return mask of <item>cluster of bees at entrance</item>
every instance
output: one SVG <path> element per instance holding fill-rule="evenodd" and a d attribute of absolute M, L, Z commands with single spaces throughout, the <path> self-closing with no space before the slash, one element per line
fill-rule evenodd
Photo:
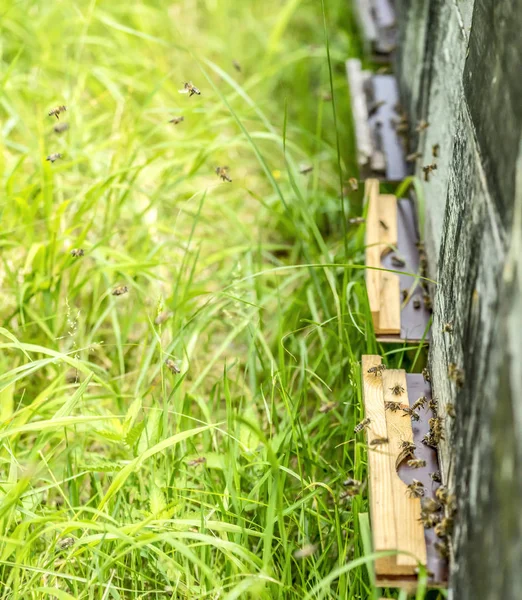
<path fill-rule="evenodd" d="M 60 115 L 68 111 L 66 105 L 60 105 L 48 110 L 48 117 L 55 117 L 58 122 L 54 126 L 54 132 L 59 134 L 68 130 L 70 125 L 60 120 Z M 201 91 L 191 82 L 185 82 L 183 88 L 178 93 L 187 94 L 189 98 L 193 96 L 201 96 Z M 229 168 L 226 166 L 216 166 L 215 173 L 222 182 L 233 183 L 229 175 Z M 116 297 L 124 295 L 130 291 L 127 285 L 118 285 L 112 289 L 111 294 Z M 165 361 L 165 366 L 174 374 L 180 374 L 179 366 L 170 358 Z M 163 323 L 173 314 L 169 311 L 165 311 L 156 316 L 155 323 L 158 325 Z M 52 164 L 58 160 L 63 159 L 63 155 L 58 152 L 52 152 L 45 159 Z M 72 258 L 80 258 L 85 256 L 85 250 L 82 248 L 75 248 L 70 251 Z M 168 122 L 176 126 L 184 122 L 184 116 L 176 116 L 168 121 Z M 234 67 L 239 71 L 241 70 L 238 63 L 234 60 Z"/>
<path fill-rule="evenodd" d="M 439 486 L 435 492 L 435 498 L 425 497 L 426 490 L 422 482 L 414 478 L 406 489 L 408 496 L 421 499 L 421 513 L 420 520 L 425 528 L 433 528 L 435 533 L 440 539 L 435 545 L 436 549 L 443 558 L 449 558 L 449 538 L 453 530 L 454 517 L 456 510 L 456 498 L 450 494 L 445 486 Z M 437 400 L 421 396 L 411 406 L 404 407 L 399 400 L 385 401 L 385 409 L 394 412 L 402 411 L 404 416 L 408 416 L 414 421 L 420 421 L 419 410 L 427 407 L 433 415 L 428 422 L 430 431 L 422 438 L 422 443 L 435 449 L 444 437 L 443 425 L 445 421 L 439 413 Z M 400 444 L 400 452 L 396 460 L 396 469 L 404 462 L 410 467 L 414 469 L 426 467 L 426 460 L 415 457 L 416 444 L 412 441 L 402 440 Z M 381 376 L 386 367 L 383 363 L 367 369 L 368 374 L 376 377 Z M 401 397 L 406 391 L 401 383 L 396 383 L 390 388 L 391 396 Z M 355 426 L 354 430 L 356 434 L 370 426 L 372 420 L 368 417 Z M 372 440 L 369 446 L 380 446 L 389 443 L 388 438 L 379 437 Z M 439 470 L 429 474 L 434 483 L 441 483 L 441 476 Z M 447 405 L 446 414 L 451 417 L 455 416 L 453 405 Z M 429 371 L 426 367 L 422 373 L 425 380 L 429 382 L 431 378 Z M 353 484 L 350 480 L 344 484 L 350 483 L 353 490 Z"/>

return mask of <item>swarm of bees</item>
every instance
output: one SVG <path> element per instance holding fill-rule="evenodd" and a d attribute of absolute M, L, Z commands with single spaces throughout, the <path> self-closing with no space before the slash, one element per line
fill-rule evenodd
<path fill-rule="evenodd" d="M 371 419 L 367 417 L 365 419 L 355 426 L 354 431 L 355 434 L 359 433 L 367 427 L 368 427 L 371 421 Z"/>
<path fill-rule="evenodd" d="M 373 373 L 375 377 L 376 377 L 383 374 L 382 373 L 385 369 L 386 371 L 386 365 L 382 364 L 379 364 L 368 369 L 367 373 L 371 374 Z"/>
<path fill-rule="evenodd" d="M 62 154 L 60 153 L 53 153 L 49 155 L 48 155 L 46 159 L 46 160 L 52 162 L 50 163 L 54 163 L 57 160 L 62 158 Z"/>
<path fill-rule="evenodd" d="M 53 108 L 49 111 L 48 116 L 54 116 L 58 119 L 59 119 L 59 115 L 67 110 L 66 106 L 62 105 Z"/>
<path fill-rule="evenodd" d="M 229 170 L 228 166 L 219 167 L 218 165 L 215 170 L 216 174 L 220 177 L 222 181 L 230 182 L 231 184 L 232 180 L 228 175 L 228 170 Z"/>
<path fill-rule="evenodd" d="M 404 387 L 400 384 L 396 383 L 393 387 L 389 388 L 391 391 L 393 395 L 398 396 L 403 395 L 405 391 Z"/>
<path fill-rule="evenodd" d="M 78 248 L 76 249 L 72 249 L 70 253 L 72 257 L 76 258 L 85 256 L 84 255 L 84 251 L 82 248 Z"/>
<path fill-rule="evenodd" d="M 128 293 L 128 288 L 126 285 L 123 285 L 115 287 L 111 293 L 114 296 L 120 296 L 125 294 Z"/>
<path fill-rule="evenodd" d="M 174 374 L 180 374 L 181 372 L 179 368 L 175 362 L 172 359 L 168 358 L 165 362 L 166 367 Z"/>
<path fill-rule="evenodd" d="M 181 90 L 179 90 L 179 93 L 187 94 L 188 92 L 189 97 L 193 96 L 194 95 L 201 95 L 201 93 L 199 89 L 192 84 L 192 82 L 185 82 L 184 84 L 184 88 Z"/>

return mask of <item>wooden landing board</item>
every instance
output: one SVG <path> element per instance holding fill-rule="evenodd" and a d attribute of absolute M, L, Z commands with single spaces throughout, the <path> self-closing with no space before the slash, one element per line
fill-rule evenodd
<path fill-rule="evenodd" d="M 392 387 L 396 379 L 401 381 L 406 391 L 405 371 L 385 371 L 383 376 L 367 372 L 371 367 L 381 364 L 381 356 L 363 355 L 362 361 L 363 396 L 366 415 L 371 420 L 367 431 L 369 450 L 368 456 L 369 470 L 370 508 L 374 551 L 391 550 L 402 550 L 414 554 L 418 561 L 426 564 L 426 552 L 423 529 L 418 520 L 420 516 L 420 503 L 409 498 L 405 492 L 406 487 L 397 474 L 395 464 L 401 439 L 413 439 L 410 419 L 396 413 L 402 421 L 398 424 L 393 420 L 389 421 L 389 411 L 385 411 L 384 405 L 386 392 L 385 386 Z M 376 560 L 375 570 L 378 581 L 404 577 L 406 582 L 415 576 L 417 561 L 406 555 L 398 554 Z M 372 447 L 370 443 L 376 437 L 388 437 L 388 444 Z M 405 407 L 409 403 L 405 394 Z"/>
<path fill-rule="evenodd" d="M 376 179 L 367 179 L 365 183 L 365 200 L 368 204 L 368 208 L 366 222 L 366 236 L 365 241 L 366 265 L 374 268 L 366 269 L 366 283 L 372 319 L 376 333 L 380 322 L 380 316 L 381 300 L 380 296 L 381 284 L 381 271 L 375 268 L 381 268 L 380 230 L 378 209 L 379 181 Z"/>

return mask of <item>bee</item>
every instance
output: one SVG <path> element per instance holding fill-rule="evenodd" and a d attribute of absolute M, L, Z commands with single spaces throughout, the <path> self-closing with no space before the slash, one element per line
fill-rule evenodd
<path fill-rule="evenodd" d="M 48 116 L 55 116 L 58 120 L 59 118 L 60 113 L 64 112 L 67 110 L 66 106 L 62 105 L 63 106 L 58 106 L 54 108 L 53 108 L 49 111 Z"/>
<path fill-rule="evenodd" d="M 437 414 L 438 408 L 438 400 L 435 398 L 431 398 L 428 404 L 428 408 L 434 413 Z"/>
<path fill-rule="evenodd" d="M 438 501 L 432 498 L 424 498 L 421 502 L 421 504 L 423 512 L 430 513 L 435 513 L 441 510 L 442 506 Z"/>
<path fill-rule="evenodd" d="M 439 483 L 441 482 L 441 476 L 440 471 L 436 471 L 429 474 L 432 481 Z"/>
<path fill-rule="evenodd" d="M 413 479 L 411 483 L 407 486 L 407 490 L 408 495 L 412 498 L 419 498 L 423 497 L 425 492 L 423 483 L 415 479 Z"/>
<path fill-rule="evenodd" d="M 385 401 L 385 410 L 390 410 L 391 412 L 395 412 L 399 410 L 400 410 L 401 406 L 400 402 L 387 401 L 386 403 Z"/>
<path fill-rule="evenodd" d="M 319 407 L 319 412 L 325 414 L 330 412 L 336 408 L 337 407 L 337 403 L 332 401 L 322 404 L 320 408 Z"/>
<path fill-rule="evenodd" d="M 412 410 L 420 410 L 418 409 L 424 408 L 428 401 L 425 395 L 417 399 L 412 406 Z"/>
<path fill-rule="evenodd" d="M 341 501 L 346 500 L 346 499 L 357 495 L 361 492 L 359 488 L 350 488 L 342 491 L 339 496 L 339 500 Z"/>
<path fill-rule="evenodd" d="M 241 66 L 237 60 L 233 60 L 232 63 L 233 67 L 237 70 L 235 71 L 241 72 Z"/>
<path fill-rule="evenodd" d="M 405 391 L 404 387 L 403 386 L 399 384 L 395 384 L 393 387 L 389 388 L 391 391 L 393 395 L 398 396 L 402 395 Z"/>
<path fill-rule="evenodd" d="M 182 373 L 177 365 L 172 359 L 168 358 L 165 362 L 166 367 L 174 374 L 177 374 Z"/>
<path fill-rule="evenodd" d="M 405 302 L 408 297 L 408 294 L 410 292 L 406 289 L 402 289 L 401 292 L 402 301 Z"/>
<path fill-rule="evenodd" d="M 450 555 L 450 553 L 449 546 L 447 542 L 435 542 L 434 547 L 438 554 L 444 559 L 449 559 Z"/>
<path fill-rule="evenodd" d="M 52 163 L 59 159 L 62 159 L 62 154 L 60 153 L 53 153 L 47 156 L 46 160 L 51 162 Z"/>
<path fill-rule="evenodd" d="M 65 537 L 57 542 L 56 547 L 58 550 L 62 550 L 66 549 L 70 547 L 74 544 L 76 540 L 72 537 Z"/>
<path fill-rule="evenodd" d="M 409 467 L 417 469 L 418 468 L 422 468 L 426 466 L 426 460 L 422 459 L 411 459 L 406 462 Z"/>
<path fill-rule="evenodd" d="M 423 301 L 426 309 L 428 310 L 432 310 L 433 307 L 431 298 L 429 294 L 425 292 L 424 294 L 423 292 Z"/>
<path fill-rule="evenodd" d="M 355 177 L 352 177 L 348 179 L 348 184 L 351 189 L 351 191 L 357 191 L 359 187 L 358 181 Z"/>
<path fill-rule="evenodd" d="M 62 133 L 68 130 L 69 128 L 69 124 L 67 123 L 62 122 L 54 125 L 53 130 L 56 133 Z"/>
<path fill-rule="evenodd" d="M 425 130 L 429 127 L 429 122 L 425 121 L 426 120 L 422 120 L 420 121 L 419 121 L 417 126 L 415 130 L 417 132 L 421 132 Z"/>
<path fill-rule="evenodd" d="M 219 167 L 218 165 L 215 170 L 216 174 L 223 180 L 221 181 L 226 181 L 231 183 L 232 181 L 228 175 L 228 170 L 229 170 L 227 166 Z"/>
<path fill-rule="evenodd" d="M 184 116 L 177 116 L 168 121 L 168 122 L 173 124 L 176 125 L 184 121 Z"/>
<path fill-rule="evenodd" d="M 349 478 L 344 481 L 343 482 L 343 486 L 348 487 L 358 487 L 360 488 L 362 486 L 362 482 L 361 481 L 350 478 Z"/>
<path fill-rule="evenodd" d="M 459 368 L 455 363 L 450 363 L 448 366 L 448 375 L 450 380 L 454 381 L 458 388 L 462 388 L 464 384 L 465 380 L 465 375 L 463 369 Z"/>
<path fill-rule="evenodd" d="M 407 451 L 413 455 L 414 451 L 415 451 L 416 447 L 415 443 L 405 440 L 401 440 L 400 444 L 400 448 L 403 450 Z"/>
<path fill-rule="evenodd" d="M 181 90 L 179 90 L 179 93 L 188 93 L 190 97 L 194 95 L 201 95 L 201 93 L 199 89 L 192 84 L 192 82 L 185 82 L 184 84 L 184 88 Z"/>
<path fill-rule="evenodd" d="M 398 257 L 395 255 L 394 254 L 391 258 L 391 262 L 393 266 L 397 267 L 401 267 L 401 268 L 405 266 L 405 261 L 399 257 Z"/>
<path fill-rule="evenodd" d="M 402 408 L 402 409 L 405 414 L 404 416 L 409 415 L 413 421 L 418 421 L 420 420 L 420 416 L 411 408 L 407 407 L 409 408 Z"/>
<path fill-rule="evenodd" d="M 301 548 L 297 550 L 293 553 L 294 558 L 299 559 L 307 558 L 308 557 L 313 555 L 316 551 L 319 545 L 315 544 L 306 544 Z"/>
<path fill-rule="evenodd" d="M 351 218 L 347 221 L 351 224 L 355 224 L 357 225 L 361 224 L 364 224 L 366 220 L 364 217 L 353 217 L 355 218 Z"/>
<path fill-rule="evenodd" d="M 70 253 L 72 257 L 76 257 L 75 258 L 84 256 L 84 251 L 82 248 L 78 248 L 76 249 L 72 249 Z"/>
<path fill-rule="evenodd" d="M 406 158 L 406 162 L 414 162 L 418 159 L 422 157 L 422 152 L 416 152 L 409 154 Z"/>
<path fill-rule="evenodd" d="M 422 371 L 422 374 L 425 382 L 431 382 L 431 375 L 429 370 L 428 367 L 424 367 Z"/>
<path fill-rule="evenodd" d="M 173 312 L 171 311 L 165 310 L 158 314 L 154 322 L 157 325 L 163 324 L 165 322 L 172 316 L 173 316 Z"/>
<path fill-rule="evenodd" d="M 388 226 L 383 220 L 379 220 L 379 223 L 382 228 L 386 231 L 390 228 Z"/>
<path fill-rule="evenodd" d="M 371 446 L 375 446 L 387 444 L 389 442 L 388 438 L 384 437 L 379 437 L 381 438 L 375 438 L 372 440 L 371 440 L 369 445 Z"/>
<path fill-rule="evenodd" d="M 206 458 L 204 457 L 199 457 L 197 458 L 196 458 L 187 462 L 187 465 L 190 466 L 195 466 L 206 463 Z"/>
<path fill-rule="evenodd" d="M 421 515 L 419 521 L 421 521 L 424 527 L 424 528 L 428 529 L 433 527 L 440 523 L 441 519 L 442 519 L 442 515 L 438 513 L 429 513 L 421 510 Z"/>
<path fill-rule="evenodd" d="M 428 446 L 431 447 L 436 448 L 437 444 L 436 440 L 434 439 L 433 434 L 430 432 L 423 437 L 422 442 L 423 444 Z"/>
<path fill-rule="evenodd" d="M 437 444 L 443 437 L 443 419 L 440 417 L 433 417 L 428 421 L 432 438 Z"/>
<path fill-rule="evenodd" d="M 426 165 L 422 167 L 422 168 L 424 175 L 424 180 L 425 182 L 429 182 L 429 178 L 430 174 L 431 173 L 437 169 L 437 164 L 435 163 L 431 163 L 433 164 Z"/>
<path fill-rule="evenodd" d="M 435 158 L 439 157 L 440 144 L 439 143 L 435 143 L 437 144 L 432 145 L 432 156 Z"/>
<path fill-rule="evenodd" d="M 367 417 L 365 419 L 355 426 L 354 431 L 355 435 L 356 434 L 360 432 L 364 429 L 370 425 L 371 419 Z"/>
<path fill-rule="evenodd" d="M 435 496 L 440 503 L 444 505 L 447 501 L 449 494 L 448 490 L 446 486 L 440 485 L 435 492 Z"/>
<path fill-rule="evenodd" d="M 421 301 L 417 298 L 415 298 L 412 303 L 413 307 L 415 310 L 419 310 L 421 307 Z"/>
<path fill-rule="evenodd" d="M 445 517 L 434 527 L 434 531 L 437 536 L 443 538 L 450 536 L 452 532 L 453 528 L 453 518 L 449 517 Z"/>
<path fill-rule="evenodd" d="M 380 107 L 382 107 L 385 103 L 385 101 L 381 100 L 382 101 L 378 101 L 371 104 L 368 110 L 368 116 L 371 117 L 375 115 L 378 111 Z"/>
<path fill-rule="evenodd" d="M 312 172 L 313 170 L 313 166 L 311 165 L 305 165 L 300 168 L 300 173 L 303 174 L 308 174 Z"/>
<path fill-rule="evenodd" d="M 376 377 L 379 375 L 381 375 L 384 370 L 386 370 L 386 365 L 382 364 L 380 364 L 373 367 L 369 368 L 367 372 L 369 373 L 373 373 Z"/>
<path fill-rule="evenodd" d="M 456 412 L 454 404 L 450 403 L 449 402 L 446 406 L 446 414 L 451 418 L 455 418 L 456 416 Z"/>
<path fill-rule="evenodd" d="M 112 292 L 111 292 L 113 296 L 120 296 L 125 294 L 128 293 L 128 287 L 125 285 L 115 287 Z"/>

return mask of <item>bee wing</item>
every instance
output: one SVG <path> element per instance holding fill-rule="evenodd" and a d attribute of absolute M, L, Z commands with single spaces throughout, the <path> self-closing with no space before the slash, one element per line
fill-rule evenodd
<path fill-rule="evenodd" d="M 189 90 L 185 88 L 177 91 L 182 94 L 186 94 L 189 93 Z"/>

